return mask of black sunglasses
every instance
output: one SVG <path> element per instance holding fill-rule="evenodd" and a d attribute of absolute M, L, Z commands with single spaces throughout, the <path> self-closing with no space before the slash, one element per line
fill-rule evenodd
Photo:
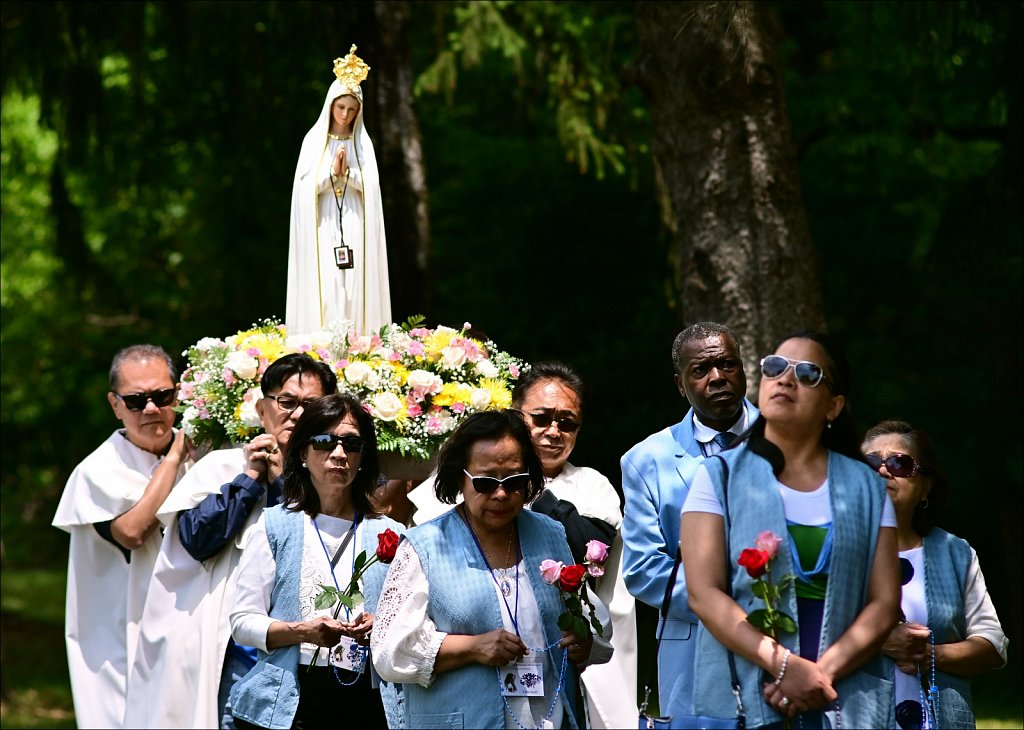
<path fill-rule="evenodd" d="M 361 436 L 351 434 L 340 436 L 332 434 L 322 434 L 311 437 L 308 443 L 315 451 L 333 452 L 338 444 L 340 443 L 345 452 L 359 453 L 363 450 L 365 442 Z"/>
<path fill-rule="evenodd" d="M 792 366 L 797 382 L 806 387 L 814 387 L 823 381 L 832 389 L 832 385 L 821 366 L 813 362 L 793 360 L 780 355 L 770 355 L 763 358 L 760 362 L 762 374 L 765 378 L 772 380 L 781 377 Z"/>
<path fill-rule="evenodd" d="M 474 488 L 478 493 L 488 495 L 494 493 L 499 487 L 503 487 L 506 493 L 521 492 L 525 494 L 531 482 L 531 477 L 529 473 L 512 474 L 501 479 L 488 476 L 474 476 L 464 469 L 464 473 L 469 477 Z"/>
<path fill-rule="evenodd" d="M 924 471 L 922 467 L 916 463 L 915 459 L 911 455 L 900 453 L 893 453 L 884 459 L 876 454 L 869 454 L 865 455 L 865 459 L 870 466 L 878 472 L 884 464 L 886 469 L 892 477 L 908 478 Z"/>
<path fill-rule="evenodd" d="M 150 400 L 159 408 L 170 406 L 174 402 L 176 395 L 176 388 L 169 388 L 147 393 L 127 394 L 121 394 L 112 391 L 115 396 L 121 400 L 130 411 L 143 411 Z"/>
<path fill-rule="evenodd" d="M 302 400 L 292 396 L 281 396 L 265 395 L 264 398 L 274 400 L 281 409 L 286 412 L 292 412 L 301 405 L 305 408 L 320 398 L 316 397 Z"/>
<path fill-rule="evenodd" d="M 527 414 L 533 423 L 534 427 L 547 429 L 554 422 L 560 432 L 567 433 L 574 433 L 580 428 L 581 424 L 579 421 L 571 417 L 555 418 L 553 413 L 545 412 Z"/>

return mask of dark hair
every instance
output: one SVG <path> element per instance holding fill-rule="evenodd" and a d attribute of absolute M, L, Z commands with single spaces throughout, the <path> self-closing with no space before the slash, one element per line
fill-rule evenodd
<path fill-rule="evenodd" d="M 941 467 L 934 447 L 926 432 L 900 420 L 885 420 L 868 429 L 864 437 L 864 442 L 886 435 L 898 435 L 904 442 L 908 450 L 920 467 L 920 472 L 931 479 L 931 487 L 927 499 L 927 508 L 919 504 L 915 505 L 912 521 L 912 527 L 919 536 L 925 536 L 937 523 L 937 519 L 945 510 L 948 504 L 950 493 L 950 487 L 947 476 Z"/>
<path fill-rule="evenodd" d="M 833 394 L 846 396 L 846 401 L 840 414 L 821 432 L 820 441 L 825 448 L 858 461 L 864 461 L 851 416 L 849 394 L 852 378 L 852 371 L 844 351 L 837 341 L 825 333 L 813 330 L 801 330 L 782 337 L 773 348 L 773 353 L 785 342 L 792 339 L 806 339 L 817 343 L 826 356 L 826 362 L 821 364 L 830 383 Z M 749 439 L 749 448 L 770 462 L 777 476 L 784 467 L 784 459 L 781 451 L 764 437 L 765 421 L 763 415 L 759 415 L 755 422 L 744 436 Z M 831 387 L 823 381 L 822 386 Z"/>
<path fill-rule="evenodd" d="M 555 381 L 564 385 L 574 392 L 579 403 L 581 419 L 584 404 L 585 386 L 582 378 L 567 365 L 559 361 L 544 361 L 531 364 L 529 370 L 522 374 L 516 383 L 512 393 L 512 404 L 514 408 L 521 409 L 529 391 L 533 386 L 541 382 L 549 380 Z"/>
<path fill-rule="evenodd" d="M 149 344 L 136 344 L 124 348 L 117 352 L 112 361 L 109 373 L 109 385 L 112 392 L 118 392 L 120 379 L 120 367 L 127 361 L 136 361 L 155 360 L 162 361 L 167 365 L 171 379 L 174 383 L 178 383 L 178 376 L 177 369 L 170 355 L 160 346 Z"/>
<path fill-rule="evenodd" d="M 523 500 L 528 504 L 543 488 L 544 480 L 541 462 L 534 449 L 529 430 L 519 412 L 510 409 L 477 412 L 467 417 L 452 433 L 439 452 L 437 476 L 435 482 L 435 494 L 442 503 L 455 505 L 457 495 L 461 493 L 465 478 L 463 471 L 468 466 L 470 450 L 479 441 L 495 441 L 507 436 L 519 443 L 525 469 L 530 475 L 530 487 Z"/>
<path fill-rule="evenodd" d="M 682 351 L 684 346 L 692 342 L 701 341 L 714 337 L 723 336 L 729 339 L 735 347 L 738 355 L 740 351 L 739 341 L 733 331 L 727 326 L 714 322 L 700 322 L 691 325 L 677 335 L 672 346 L 672 359 L 675 370 L 680 376 L 684 375 L 685 365 L 682 361 Z"/>
<path fill-rule="evenodd" d="M 360 434 L 364 442 L 358 471 L 350 487 L 352 503 L 356 511 L 364 515 L 376 513 L 369 498 L 376 487 L 380 469 L 376 435 L 372 417 L 366 411 L 357 397 L 347 393 L 334 393 L 317 399 L 305 407 L 292 432 L 284 463 L 283 501 L 290 511 L 303 511 L 311 515 L 319 514 L 321 506 L 319 496 L 314 487 L 308 470 L 303 464 L 301 453 L 312 437 L 326 432 L 333 428 L 346 416 L 351 414 L 355 419 Z"/>
<path fill-rule="evenodd" d="M 312 374 L 320 380 L 324 396 L 337 392 L 337 378 L 331 367 L 324 362 L 316 360 L 307 354 L 303 353 L 293 353 L 281 357 L 271 364 L 262 375 L 260 383 L 261 391 L 265 394 L 272 394 L 277 391 L 292 377 L 296 375 Z"/>

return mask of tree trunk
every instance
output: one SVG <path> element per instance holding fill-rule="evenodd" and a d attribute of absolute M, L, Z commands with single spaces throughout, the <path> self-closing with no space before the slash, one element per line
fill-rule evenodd
<path fill-rule="evenodd" d="M 653 155 L 664 220 L 672 233 L 676 283 L 682 297 L 676 306 L 685 325 L 710 319 L 732 327 L 740 340 L 749 381 L 757 383 L 757 362 L 787 330 L 824 326 L 818 258 L 813 247 L 800 191 L 798 172 L 784 100 L 782 72 L 777 54 L 774 19 L 767 4 L 758 2 L 642 2 L 637 9 L 641 77 L 653 119 Z"/>
<path fill-rule="evenodd" d="M 413 75 L 411 52 L 411 10 L 408 1 L 377 0 L 374 4 L 377 35 L 376 82 L 372 87 L 379 119 L 375 120 L 380 142 L 376 145 L 381 181 L 387 239 L 392 311 L 396 322 L 418 313 L 430 314 L 432 309 L 431 285 L 429 261 L 430 241 L 424 161 L 421 136 L 413 104 Z"/>

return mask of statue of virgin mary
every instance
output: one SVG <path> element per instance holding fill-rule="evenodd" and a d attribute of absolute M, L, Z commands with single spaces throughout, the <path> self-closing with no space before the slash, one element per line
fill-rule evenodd
<path fill-rule="evenodd" d="M 303 334 L 322 329 L 327 323 L 346 320 L 364 334 L 391 322 L 391 313 L 387 253 L 378 171 L 373 145 L 364 125 L 362 83 L 370 69 L 356 54 L 354 44 L 347 56 L 334 60 L 335 81 L 330 85 L 318 120 L 304 137 L 295 174 L 292 194 L 286 316 L 288 333 Z"/>

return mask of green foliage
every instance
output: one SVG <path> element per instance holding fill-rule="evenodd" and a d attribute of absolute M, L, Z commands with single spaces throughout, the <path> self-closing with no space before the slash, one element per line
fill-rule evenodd
<path fill-rule="evenodd" d="M 517 85 L 517 102 L 529 106 L 536 100 L 542 101 L 553 112 L 557 137 L 568 161 L 574 163 L 582 175 L 592 168 L 599 179 L 603 178 L 609 165 L 616 174 L 626 173 L 627 146 L 633 156 L 644 147 L 646 137 L 636 123 L 647 115 L 639 96 L 621 77 L 621 69 L 628 67 L 634 50 L 632 8 L 629 4 L 560 2 L 546 0 L 538 2 L 513 2 L 469 1 L 455 3 L 452 13 L 440 4 L 435 6 L 442 27 L 447 28 L 433 62 L 417 77 L 416 94 L 443 92 L 451 105 L 459 78 L 459 67 L 468 70 L 484 66 L 489 55 L 495 54 L 510 65 Z"/>

